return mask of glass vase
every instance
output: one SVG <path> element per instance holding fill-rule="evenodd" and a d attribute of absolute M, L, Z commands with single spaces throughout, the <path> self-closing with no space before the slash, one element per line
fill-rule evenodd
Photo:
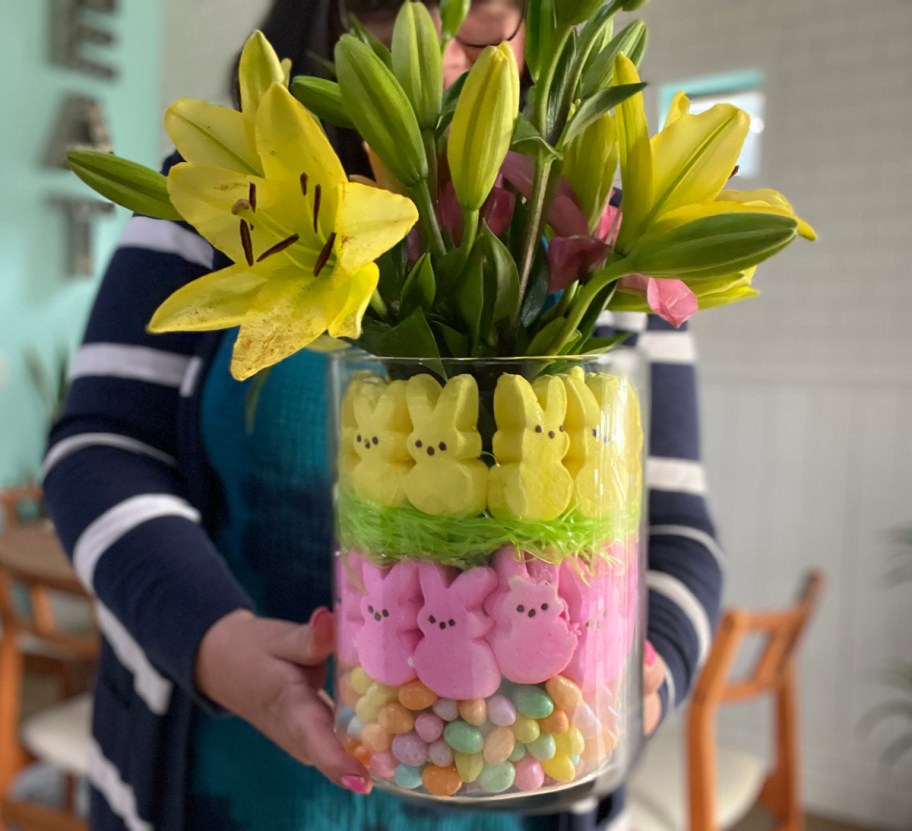
<path fill-rule="evenodd" d="M 355 351 L 336 354 L 331 362 L 337 461 L 335 584 L 337 640 L 335 686 L 337 731 L 346 747 L 365 764 L 378 786 L 404 796 L 459 805 L 516 810 L 554 810 L 584 796 L 608 792 L 620 785 L 641 736 L 642 597 L 641 561 L 646 366 L 636 350 L 620 349 L 603 356 L 499 359 L 380 359 Z"/>

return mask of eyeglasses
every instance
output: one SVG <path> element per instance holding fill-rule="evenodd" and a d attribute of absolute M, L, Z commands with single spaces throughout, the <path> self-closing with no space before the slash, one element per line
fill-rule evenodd
<path fill-rule="evenodd" d="M 526 0 L 473 0 L 468 14 L 455 39 L 464 46 L 472 48 L 483 48 L 515 39 L 521 30 L 526 14 Z M 346 21 L 349 15 L 353 15 L 366 24 L 375 23 L 388 23 L 401 7 L 402 0 L 337 0 L 342 21 Z M 425 4 L 431 9 L 440 5 L 436 0 L 429 0 Z"/>

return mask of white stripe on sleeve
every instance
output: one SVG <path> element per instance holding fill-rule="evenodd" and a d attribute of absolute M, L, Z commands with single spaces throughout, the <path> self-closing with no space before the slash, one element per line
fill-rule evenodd
<path fill-rule="evenodd" d="M 177 255 L 189 262 L 213 269 L 214 251 L 211 245 L 199 235 L 171 221 L 140 216 L 134 216 L 127 222 L 119 241 L 119 248 L 133 247 Z"/>
<path fill-rule="evenodd" d="M 613 327 L 620 331 L 633 332 L 645 332 L 648 324 L 648 317 L 646 313 L 641 312 L 604 311 L 599 316 L 597 320 L 597 326 L 606 327 Z"/>
<path fill-rule="evenodd" d="M 649 488 L 664 491 L 675 491 L 699 495 L 706 494 L 706 485 L 704 467 L 698 462 L 681 459 L 654 457 L 648 457 L 646 468 L 646 481 Z"/>
<path fill-rule="evenodd" d="M 70 367 L 69 380 L 73 381 L 81 377 L 106 376 L 143 381 L 177 388 L 181 386 L 191 359 L 181 354 L 145 347 L 112 343 L 90 343 L 82 346 L 75 356 Z"/>
<path fill-rule="evenodd" d="M 712 637 L 710 621 L 704 608 L 685 584 L 667 573 L 649 570 L 647 574 L 646 582 L 649 589 L 661 594 L 673 602 L 684 614 L 690 622 L 696 634 L 699 646 L 698 665 L 702 665 L 708 653 Z"/>
<path fill-rule="evenodd" d="M 188 365 L 179 390 L 181 397 L 187 398 L 192 397 L 196 390 L 201 374 L 203 367 L 203 360 L 198 356 L 194 356 L 190 361 Z"/>
<path fill-rule="evenodd" d="M 702 530 L 688 526 L 675 524 L 652 525 L 649 530 L 651 537 L 664 535 L 685 537 L 702 545 L 713 555 L 721 569 L 725 570 L 727 566 L 727 557 L 717 541 L 709 534 Z"/>
<path fill-rule="evenodd" d="M 655 363 L 678 364 L 692 364 L 696 358 L 695 342 L 689 331 L 656 331 L 654 332 L 645 332 L 639 336 L 637 345 L 641 347 L 651 361 Z"/>
<path fill-rule="evenodd" d="M 145 703 L 151 712 L 157 715 L 165 715 L 170 704 L 173 684 L 155 669 L 140 646 L 110 610 L 97 600 L 95 604 L 99 629 L 119 661 L 133 676 L 133 686 L 136 693 Z"/>
<path fill-rule="evenodd" d="M 49 449 L 43 464 L 42 474 L 45 479 L 52 469 L 64 459 L 77 452 L 87 448 L 105 446 L 147 455 L 171 466 L 176 466 L 176 461 L 172 456 L 149 445 L 124 435 L 115 433 L 83 433 L 66 438 L 56 443 Z"/>
<path fill-rule="evenodd" d="M 89 781 L 97 789 L 107 802 L 112 812 L 121 818 L 129 831 L 154 831 L 153 824 L 139 817 L 134 790 L 125 783 L 116 767 L 104 754 L 97 742 L 93 738 L 89 751 Z"/>
<path fill-rule="evenodd" d="M 144 494 L 129 498 L 109 509 L 87 526 L 75 543 L 73 556 L 74 566 L 78 575 L 89 590 L 94 592 L 94 575 L 98 561 L 109 548 L 123 536 L 146 521 L 165 516 L 183 517 L 198 523 L 200 517 L 199 512 L 184 500 L 170 494 Z"/>

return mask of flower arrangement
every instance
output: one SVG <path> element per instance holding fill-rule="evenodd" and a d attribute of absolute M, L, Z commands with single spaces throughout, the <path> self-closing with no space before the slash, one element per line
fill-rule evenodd
<path fill-rule="evenodd" d="M 726 104 L 692 115 L 686 95 L 676 95 L 662 130 L 650 138 L 637 66 L 645 52 L 646 28 L 636 20 L 614 34 L 615 17 L 643 5 L 642 0 L 536 0 L 502 5 L 525 15 L 525 83 L 510 44 L 486 46 L 469 72 L 445 90 L 442 50 L 485 4 L 440 0 L 438 25 L 425 5 L 407 0 L 399 9 L 388 48 L 355 20 L 336 46 L 330 78 L 294 77 L 260 32 L 248 39 L 239 60 L 239 110 L 183 99 L 169 107 L 164 123 L 183 160 L 163 175 L 115 156 L 76 150 L 69 157 L 73 171 L 107 197 L 152 218 L 186 220 L 233 263 L 182 287 L 160 305 L 149 324 L 152 332 L 238 329 L 230 371 L 247 380 L 303 348 L 361 347 L 334 363 L 338 429 L 336 511 L 337 729 L 341 738 L 384 787 L 430 799 L 525 801 L 572 786 L 619 783 L 639 732 L 636 698 L 642 660 L 640 550 L 643 496 L 643 385 L 630 350 L 613 351 L 625 336 L 601 337 L 595 325 L 605 309 L 650 311 L 678 326 L 697 311 L 753 297 L 754 268 L 799 237 L 815 234 L 777 191 L 726 189 L 750 125 L 747 114 Z M 368 149 L 375 179 L 347 176 L 320 123 L 356 130 Z"/>
<path fill-rule="evenodd" d="M 726 189 L 750 125 L 747 114 L 725 103 L 692 115 L 685 94 L 676 95 L 662 131 L 649 137 L 637 67 L 645 52 L 646 28 L 637 20 L 613 35 L 614 17 L 643 4 L 641 0 L 530 0 L 526 7 L 525 67 L 533 83 L 523 103 L 519 69 L 509 44 L 487 47 L 468 73 L 444 91 L 441 48 L 462 26 L 471 4 L 447 0 L 440 3 L 441 32 L 423 3 L 402 3 L 389 49 L 357 24 L 335 46 L 335 80 L 287 76 L 289 71 L 259 32 L 248 39 L 239 64 L 240 110 L 179 99 L 166 111 L 165 126 L 184 160 L 166 176 L 107 154 L 75 149 L 68 154 L 72 169 L 103 195 L 144 215 L 187 221 L 234 263 L 179 290 L 159 308 L 149 326 L 154 332 L 240 327 L 231 371 L 242 380 L 299 350 L 335 338 L 382 356 L 551 356 L 598 353 L 616 344 L 594 336 L 595 322 L 604 309 L 651 311 L 678 325 L 697 311 L 753 297 L 754 268 L 800 235 L 813 240 L 815 234 L 777 191 Z M 317 120 L 358 131 L 369 148 L 378 181 L 350 180 Z M 618 166 L 623 195 L 618 206 L 612 196 Z"/>

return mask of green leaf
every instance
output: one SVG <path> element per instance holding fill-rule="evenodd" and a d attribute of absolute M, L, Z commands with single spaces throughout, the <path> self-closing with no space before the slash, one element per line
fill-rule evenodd
<path fill-rule="evenodd" d="M 299 76 L 293 79 L 291 86 L 291 91 L 295 98 L 305 106 L 311 112 L 323 121 L 336 126 L 353 130 L 355 126 L 349 115 L 343 99 L 341 89 L 336 82 L 309 76 Z"/>
<path fill-rule="evenodd" d="M 452 40 L 458 32 L 469 12 L 471 5 L 471 0 L 441 0 L 440 5 L 440 15 L 442 27 L 442 36 L 445 43 Z"/>
<path fill-rule="evenodd" d="M 379 269 L 379 275 L 378 290 L 381 296 L 387 304 L 400 299 L 408 268 L 407 261 L 407 240 L 404 239 L 391 249 L 379 257 L 376 262 Z"/>
<path fill-rule="evenodd" d="M 485 222 L 478 241 L 485 258 L 486 291 L 491 293 L 490 311 L 491 319 L 490 323 L 493 328 L 511 318 L 519 302 L 519 276 L 517 264 L 509 250 L 491 231 Z M 493 339 L 489 336 L 489 341 Z"/>
<path fill-rule="evenodd" d="M 591 56 L 583 73 L 582 97 L 588 98 L 611 84 L 613 78 L 615 61 L 618 54 L 625 54 L 634 64 L 638 66 L 644 54 L 648 37 L 648 29 L 642 21 L 634 21 L 614 37 L 605 48 Z"/>
<path fill-rule="evenodd" d="M 562 315 L 552 320 L 535 335 L 524 353 L 529 356 L 540 356 L 552 354 L 550 350 L 555 340 L 559 335 L 565 324 L 566 320 Z"/>
<path fill-rule="evenodd" d="M 511 148 L 524 154 L 537 157 L 540 153 L 546 158 L 558 160 L 562 158 L 562 154 L 550 144 L 545 139 L 528 118 L 521 114 L 517 119 L 514 131 Z"/>
<path fill-rule="evenodd" d="M 456 307 L 459 314 L 466 326 L 473 352 L 476 350 L 481 338 L 482 318 L 485 302 L 485 275 L 483 265 L 483 256 L 480 245 L 475 245 L 456 288 Z"/>
<path fill-rule="evenodd" d="M 429 367 L 443 376 L 443 369 L 436 340 L 427 319 L 421 309 L 415 309 L 409 317 L 393 328 L 384 323 L 366 318 L 363 323 L 361 336 L 356 342 L 358 346 L 375 355 L 382 357 L 391 357 L 422 358 L 427 359 Z"/>
<path fill-rule="evenodd" d="M 575 93 L 575 75 L 573 67 L 577 55 L 578 37 L 576 32 L 572 31 L 566 42 L 559 58 L 554 77 L 555 81 L 550 91 L 547 109 L 545 137 L 551 141 L 556 141 L 565 127 Z"/>
<path fill-rule="evenodd" d="M 446 347 L 450 355 L 457 358 L 464 357 L 469 357 L 471 353 L 471 345 L 467 335 L 440 321 L 435 320 L 430 322 L 432 328 L 437 334 L 439 339 Z"/>
<path fill-rule="evenodd" d="M 167 188 L 167 178 L 158 172 L 142 165 L 110 154 L 88 149 L 74 149 L 67 152 L 68 166 L 77 176 L 102 196 L 136 213 L 155 218 L 170 220 L 183 220 L 181 216 L 171 203 Z"/>
<path fill-rule="evenodd" d="M 601 354 L 610 351 L 632 337 L 634 333 L 630 332 L 622 331 L 610 337 L 601 337 L 591 336 L 578 344 L 577 354 Z"/>
<path fill-rule="evenodd" d="M 645 88 L 645 83 L 614 86 L 604 89 L 584 101 L 573 115 L 559 144 L 562 147 L 570 143 L 601 116 Z"/>
<path fill-rule="evenodd" d="M 667 231 L 649 232 L 634 243 L 628 257 L 630 271 L 648 275 L 678 277 L 686 281 L 690 277 L 722 276 L 754 266 L 779 252 L 796 238 L 797 222 L 792 218 L 772 214 L 737 212 L 703 217 Z"/>
<path fill-rule="evenodd" d="M 585 337 L 589 337 L 594 333 L 597 323 L 599 317 L 605 309 L 615 294 L 617 287 L 617 282 L 612 282 L 603 288 L 593 299 L 580 322 L 578 329 Z"/>
<path fill-rule="evenodd" d="M 430 254 L 424 253 L 415 264 L 408 276 L 402 289 L 400 313 L 404 318 L 416 309 L 429 310 L 434 302 L 436 288 L 435 279 Z"/>

